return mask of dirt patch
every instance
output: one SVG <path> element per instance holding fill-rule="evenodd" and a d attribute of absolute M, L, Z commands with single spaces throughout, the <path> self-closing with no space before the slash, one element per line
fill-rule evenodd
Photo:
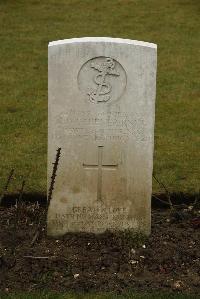
<path fill-rule="evenodd" d="M 127 232 L 114 234 L 109 232 L 100 235 L 88 234 L 67 234 L 58 240 L 46 237 L 45 216 L 45 209 L 34 203 L 27 205 L 23 204 L 17 212 L 16 206 L 0 207 L 0 290 L 9 292 L 18 291 L 52 290 L 61 292 L 72 291 L 107 291 L 122 292 L 130 288 L 139 291 L 172 291 L 199 294 L 200 290 L 200 234 L 198 210 L 192 212 L 184 207 L 177 212 L 170 214 L 169 209 L 157 208 L 152 210 L 152 235 L 146 240 Z M 37 239 L 38 219 L 41 219 L 40 233 Z"/>

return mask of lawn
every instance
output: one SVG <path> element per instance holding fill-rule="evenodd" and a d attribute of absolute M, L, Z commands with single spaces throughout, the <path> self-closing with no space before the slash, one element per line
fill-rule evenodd
<path fill-rule="evenodd" d="M 86 295 L 76 294 L 67 294 L 63 295 L 59 294 L 29 294 L 24 294 L 18 295 L 20 294 L 14 295 L 16 294 L 6 295 L 1 295 L 0 293 L 0 299 L 195 299 L 199 298 L 195 295 L 195 296 L 191 295 L 175 294 L 170 293 L 168 294 L 162 294 L 158 293 L 152 294 L 145 294 L 143 295 L 139 294 L 135 294 L 130 292 L 130 293 L 125 294 L 121 295 L 107 294 L 101 294 L 103 295 L 97 294 L 92 294 Z"/>
<path fill-rule="evenodd" d="M 178 192 L 193 193 L 197 192 L 199 187 L 199 174 L 200 124 L 199 120 L 200 104 L 200 92 L 198 63 L 200 59 L 200 29 L 199 14 L 200 4 L 199 0 L 171 0 L 167 1 L 155 0 L 59 0 L 32 0 L 28 1 L 22 0 L 10 1 L 0 0 L 0 33 L 1 37 L 0 52 L 0 98 L 1 104 L 0 115 L 1 119 L 0 126 L 1 141 L 0 146 L 0 187 L 2 187 L 11 168 L 16 169 L 10 192 L 16 192 L 24 178 L 26 182 L 25 192 L 46 193 L 47 127 L 47 47 L 49 41 L 75 37 L 90 36 L 107 36 L 127 38 L 158 43 L 158 66 L 156 112 L 154 172 L 170 191 Z M 158 193 L 164 191 L 154 181 L 153 192 Z"/>

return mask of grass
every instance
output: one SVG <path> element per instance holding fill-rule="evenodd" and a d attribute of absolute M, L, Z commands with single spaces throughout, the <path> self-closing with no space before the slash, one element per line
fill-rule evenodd
<path fill-rule="evenodd" d="M 63 295 L 54 293 L 48 294 L 19 294 L 1 295 L 0 293 L 0 299 L 196 299 L 200 298 L 199 296 L 195 295 L 177 294 L 167 293 L 159 294 L 161 293 L 149 294 L 142 294 L 144 295 L 132 293 L 131 292 L 126 294 L 121 295 L 107 294 L 90 294 L 86 295 L 76 294 L 67 294 Z"/>
<path fill-rule="evenodd" d="M 26 192 L 46 192 L 47 111 L 47 46 L 49 41 L 74 37 L 91 36 L 107 36 L 127 38 L 158 43 L 158 66 L 155 141 L 154 170 L 157 176 L 172 191 L 193 193 L 198 191 L 199 185 L 199 163 L 200 133 L 199 110 L 200 98 L 199 71 L 198 65 L 200 58 L 199 47 L 200 43 L 199 0 L 171 0 L 167 1 L 155 0 L 59 0 L 32 0 L 28 1 L 22 0 L 10 1 L 0 0 L 0 34 L 1 38 L 0 51 L 0 100 L 1 104 L 0 113 L 0 134 L 1 138 L 0 149 L 0 186 L 2 186 L 11 168 L 15 168 L 15 177 L 10 191 L 14 192 L 18 189 L 22 180 L 26 178 Z M 155 193 L 163 191 L 155 182 L 153 189 Z"/>

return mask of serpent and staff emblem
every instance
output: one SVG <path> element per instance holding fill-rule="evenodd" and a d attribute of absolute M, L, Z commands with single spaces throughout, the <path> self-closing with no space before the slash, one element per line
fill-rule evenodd
<path fill-rule="evenodd" d="M 96 62 L 91 62 L 91 66 L 90 67 L 98 71 L 98 73 L 94 76 L 93 80 L 97 87 L 88 93 L 89 97 L 89 100 L 94 103 L 98 103 L 105 102 L 109 101 L 111 98 L 110 91 L 111 93 L 112 88 L 111 84 L 107 81 L 106 80 L 108 76 L 120 76 L 120 74 L 116 71 L 115 66 L 115 61 L 111 58 L 107 57 L 101 64 L 94 63 Z"/>
<path fill-rule="evenodd" d="M 83 64 L 79 70 L 77 78 L 78 87 L 87 102 L 100 106 L 113 103 L 121 98 L 124 93 L 126 89 L 127 77 L 126 72 L 123 66 L 115 59 L 111 57 L 102 56 L 98 56 L 91 59 L 87 61 Z"/>

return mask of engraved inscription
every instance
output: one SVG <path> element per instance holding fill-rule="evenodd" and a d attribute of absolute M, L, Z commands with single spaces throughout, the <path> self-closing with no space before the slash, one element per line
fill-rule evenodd
<path fill-rule="evenodd" d="M 127 142 L 131 137 L 136 141 L 150 141 L 151 137 L 150 135 L 146 136 L 145 133 L 147 130 L 147 122 L 139 116 L 132 113 L 122 112 L 103 112 L 91 113 L 91 111 L 83 111 L 70 109 L 67 113 L 60 114 L 57 118 L 56 121 L 57 126 L 55 132 L 55 138 L 60 139 L 64 137 L 79 138 L 94 140 L 99 141 L 114 141 Z"/>
<path fill-rule="evenodd" d="M 66 227 L 69 229 L 72 227 L 76 229 L 77 228 L 85 230 L 89 232 L 95 230 L 100 232 L 105 230 L 105 222 L 107 229 L 119 229 L 119 227 L 127 228 L 132 227 L 128 219 L 128 214 L 129 208 L 120 206 L 114 207 L 96 206 L 74 206 L 68 209 L 67 213 L 61 214 L 63 213 L 56 213 L 54 218 L 50 221 L 54 228 L 58 230 Z M 137 227 L 137 221 L 132 218 L 132 224 L 134 221 L 134 226 Z"/>
<path fill-rule="evenodd" d="M 79 88 L 84 94 L 90 102 L 97 104 L 105 103 L 109 103 L 115 101 L 120 98 L 125 90 L 126 84 L 126 75 L 125 71 L 119 62 L 114 59 L 110 57 L 96 57 L 86 62 L 81 68 L 78 75 L 78 84 Z"/>
<path fill-rule="evenodd" d="M 84 164 L 83 162 L 83 167 L 86 169 L 98 169 L 97 189 L 97 201 L 101 201 L 102 199 L 102 170 L 105 169 L 116 170 L 116 169 L 118 166 L 118 164 L 111 165 L 106 165 L 102 163 L 103 161 L 103 146 L 98 146 L 98 164 L 93 165 L 91 164 Z"/>

